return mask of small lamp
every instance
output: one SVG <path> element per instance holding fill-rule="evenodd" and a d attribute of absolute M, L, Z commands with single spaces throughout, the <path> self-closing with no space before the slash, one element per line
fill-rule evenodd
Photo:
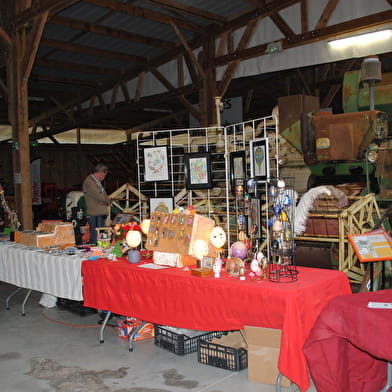
<path fill-rule="evenodd" d="M 129 263 L 138 263 L 140 260 L 140 254 L 139 250 L 136 249 L 140 244 L 142 240 L 141 232 L 137 230 L 132 230 L 127 232 L 126 238 L 126 242 L 130 248 L 128 252 L 128 259 Z"/>
<path fill-rule="evenodd" d="M 220 253 L 222 252 L 222 248 L 224 245 L 226 241 L 226 235 L 222 228 L 217 226 L 212 229 L 210 235 L 210 241 L 215 248 L 216 248 L 217 256 L 214 262 L 213 270 L 214 272 L 214 276 L 219 279 L 222 266 L 223 262 L 221 258 Z"/>
<path fill-rule="evenodd" d="M 193 247 L 193 254 L 200 262 L 208 253 L 208 244 L 205 240 L 201 239 L 198 239 L 194 242 Z"/>

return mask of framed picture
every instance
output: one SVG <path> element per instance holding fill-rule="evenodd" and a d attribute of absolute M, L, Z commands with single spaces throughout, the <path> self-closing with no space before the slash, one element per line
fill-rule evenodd
<path fill-rule="evenodd" d="M 144 176 L 144 182 L 159 181 L 164 181 L 169 180 L 167 150 L 167 146 L 161 146 L 159 147 L 148 147 L 144 148 L 144 165 L 145 169 Z"/>
<path fill-rule="evenodd" d="M 185 183 L 186 189 L 208 189 L 212 187 L 212 178 L 211 169 L 210 154 L 207 152 L 203 152 L 199 153 L 186 153 L 184 156 L 184 169 Z"/>
<path fill-rule="evenodd" d="M 267 182 L 269 178 L 269 157 L 268 142 L 268 138 L 262 138 L 260 139 L 252 140 L 249 142 L 250 150 L 250 165 L 251 177 L 255 179 L 258 182 Z"/>
<path fill-rule="evenodd" d="M 245 151 L 239 151 L 230 153 L 230 173 L 231 187 L 234 191 L 237 185 L 244 185 L 245 180 L 246 176 L 246 158 Z"/>
<path fill-rule="evenodd" d="M 151 198 L 149 199 L 150 205 L 150 215 L 154 212 L 160 212 L 171 213 L 173 210 L 174 205 L 173 198 Z"/>
<path fill-rule="evenodd" d="M 112 222 L 112 225 L 120 224 L 124 224 L 132 221 L 132 219 L 134 215 L 134 213 L 118 213 L 114 218 Z"/>
<path fill-rule="evenodd" d="M 200 267 L 202 268 L 213 269 L 213 267 L 215 259 L 213 257 L 207 256 L 203 256 L 202 261 L 201 259 Z"/>

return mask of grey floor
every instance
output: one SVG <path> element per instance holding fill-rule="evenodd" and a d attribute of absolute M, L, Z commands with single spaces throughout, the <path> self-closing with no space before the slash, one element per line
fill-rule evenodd
<path fill-rule="evenodd" d="M 178 392 L 184 391 L 193 392 L 276 392 L 276 386 L 248 381 L 246 369 L 239 372 L 233 372 L 198 363 L 196 353 L 179 356 L 154 345 L 153 339 L 137 342 L 133 352 L 129 352 L 128 343 L 119 338 L 115 329 L 107 326 L 104 335 L 104 344 L 99 343 L 100 326 L 97 322 L 100 318 L 97 313 L 88 313 L 85 317 L 58 306 L 50 309 L 39 306 L 40 293 L 33 292 L 25 307 L 25 316 L 22 316 L 22 304 L 26 291 L 20 292 L 11 299 L 9 311 L 5 307 L 5 298 L 16 288 L 0 281 L 0 391 L 5 392 Z M 298 391 L 295 385 L 289 388 L 281 388 L 281 392 Z M 317 391 L 312 385 L 308 392 Z M 114 325 L 115 319 L 109 322 Z"/>

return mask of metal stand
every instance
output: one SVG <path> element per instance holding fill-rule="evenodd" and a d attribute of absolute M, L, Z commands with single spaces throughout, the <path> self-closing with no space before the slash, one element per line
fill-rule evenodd
<path fill-rule="evenodd" d="M 106 326 L 111 315 L 111 313 L 109 310 L 106 315 L 104 320 L 100 329 L 100 342 L 101 344 L 104 343 L 104 339 L 103 336 L 104 330 Z"/>
<path fill-rule="evenodd" d="M 6 310 L 8 310 L 10 309 L 9 302 L 12 297 L 22 290 L 24 289 L 20 287 L 19 287 L 13 291 L 6 299 Z M 25 305 L 30 295 L 32 290 L 30 289 L 28 289 L 27 293 L 22 303 L 22 316 L 24 316 L 26 315 L 25 310 Z"/>
<path fill-rule="evenodd" d="M 387 379 L 386 384 L 382 390 L 379 392 L 388 392 L 389 390 L 392 386 L 392 363 L 390 362 L 388 362 L 387 367 Z"/>
<path fill-rule="evenodd" d="M 283 375 L 279 372 L 277 377 L 276 384 L 276 392 L 281 392 L 281 381 L 283 377 Z"/>
<path fill-rule="evenodd" d="M 133 350 L 133 339 L 136 334 L 137 333 L 148 323 L 144 321 L 140 324 L 140 325 L 133 329 L 133 331 L 128 335 L 129 347 L 129 351 L 132 352 Z"/>

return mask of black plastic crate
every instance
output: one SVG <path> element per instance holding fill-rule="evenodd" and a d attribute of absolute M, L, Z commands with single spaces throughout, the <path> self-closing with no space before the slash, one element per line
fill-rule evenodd
<path fill-rule="evenodd" d="M 248 359 L 247 350 L 243 348 L 236 348 L 222 345 L 203 340 L 199 340 L 198 345 L 198 362 L 205 364 L 232 371 L 238 371 L 247 368 L 248 364 Z"/>
<path fill-rule="evenodd" d="M 155 332 L 154 343 L 158 346 L 174 353 L 178 355 L 183 355 L 198 351 L 198 341 L 201 339 L 209 341 L 215 337 L 221 337 L 225 332 L 218 331 L 204 332 L 202 331 L 196 336 L 191 337 L 184 334 L 177 333 L 159 325 L 155 325 Z"/>

